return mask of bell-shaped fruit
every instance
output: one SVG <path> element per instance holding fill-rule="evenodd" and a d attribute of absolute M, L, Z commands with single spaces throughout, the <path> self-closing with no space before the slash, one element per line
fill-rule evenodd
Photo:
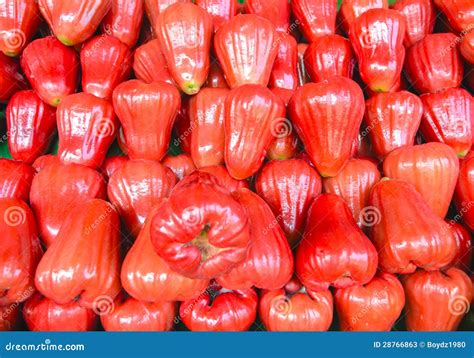
<path fill-rule="evenodd" d="M 225 142 L 224 133 L 225 103 L 229 90 L 222 88 L 205 88 L 195 96 L 190 99 L 189 104 L 188 112 L 191 134 L 190 153 L 194 163 L 197 168 L 215 165 L 219 165 L 224 163 L 224 152 Z"/>
<path fill-rule="evenodd" d="M 68 95 L 74 93 L 76 89 L 80 64 L 78 56 L 75 50 L 60 43 L 55 37 L 50 36 L 35 40 L 28 45 L 23 52 L 21 59 L 21 66 L 32 87 L 43 101 L 52 106 L 56 106 Z"/>
<path fill-rule="evenodd" d="M 94 310 L 83 307 L 77 302 L 74 301 L 66 304 L 58 304 L 51 299 L 43 296 L 38 293 L 26 301 L 23 310 L 23 315 L 29 331 L 54 332 L 62 331 L 73 332 L 93 331 L 96 326 L 98 319 Z"/>
<path fill-rule="evenodd" d="M 216 332 L 229 331 L 247 331 L 256 319 L 258 301 L 258 297 L 256 293 L 252 288 L 244 290 L 240 290 L 232 291 L 224 289 L 210 287 L 203 293 L 194 299 L 183 302 L 180 307 L 180 317 L 186 327 L 192 331 Z"/>
<path fill-rule="evenodd" d="M 371 281 L 364 285 L 349 287 L 351 288 L 336 289 L 334 295 L 336 309 L 339 317 L 341 330 L 346 331 L 390 331 L 392 327 L 399 317 L 405 304 L 405 294 L 402 285 L 395 275 L 380 272 Z"/>
<path fill-rule="evenodd" d="M 148 84 L 138 80 L 130 80 L 119 85 L 114 91 L 113 100 L 115 111 L 121 122 L 128 156 L 132 159 L 140 159 L 161 160 L 165 155 L 169 145 L 173 123 L 179 110 L 181 101 L 179 93 L 174 86 L 164 82 L 157 82 Z"/>
<path fill-rule="evenodd" d="M 456 330 L 462 318 L 468 311 L 473 297 L 471 280 L 465 273 L 460 270 L 455 268 L 451 268 L 446 271 L 435 271 L 429 272 L 421 270 L 406 276 L 402 281 L 405 289 L 407 305 L 406 308 L 406 320 L 407 330 L 412 331 L 452 331 Z"/>
<path fill-rule="evenodd" d="M 421 195 L 433 212 L 442 218 L 446 216 L 450 204 L 452 199 L 459 173 L 459 161 L 454 151 L 447 145 L 440 143 L 428 143 L 426 144 L 399 148 L 390 153 L 386 158 L 383 165 L 384 173 L 386 177 L 397 179 L 401 179 L 412 184 Z"/>
<path fill-rule="evenodd" d="M 22 51 L 36 31 L 40 22 L 40 16 L 38 16 L 39 11 L 37 1 L 33 0 L 3 0 L 0 9 L 0 49 L 6 56 L 18 56 Z"/>
<path fill-rule="evenodd" d="M 76 208 L 77 203 L 87 199 L 98 198 L 106 198 L 106 192 L 105 183 L 99 173 L 90 168 L 75 164 L 66 165 L 58 163 L 52 163 L 44 167 L 34 178 L 31 186 L 30 201 L 37 219 L 39 232 L 42 240 L 48 247 L 54 242 L 66 215 L 72 210 Z"/>
<path fill-rule="evenodd" d="M 42 253 L 41 246 L 38 238 L 35 220 L 33 213 L 26 203 L 18 199 L 0 199 L 0 228 L 2 233 L 1 238 L 0 263 L 0 270 L 2 274 L 0 278 L 0 305 L 17 305 L 27 299 L 35 292 L 34 279 L 34 274 Z"/>
<path fill-rule="evenodd" d="M 305 161 L 301 159 L 289 159 L 291 160 L 271 161 L 265 165 L 257 176 L 255 184 L 256 192 L 267 202 L 285 233 L 292 247 L 298 242 L 304 230 L 306 221 L 306 216 L 311 203 L 321 192 L 321 179 L 316 170 Z"/>
<path fill-rule="evenodd" d="M 446 89 L 459 87 L 463 78 L 463 68 L 461 59 L 456 44 L 458 40 L 457 36 L 451 33 L 439 33 L 435 34 L 429 34 L 425 38 L 414 45 L 407 51 L 407 58 L 405 67 L 407 74 L 416 90 L 422 93 L 435 93 Z"/>
<path fill-rule="evenodd" d="M 175 182 L 170 176 L 166 168 L 160 162 L 145 160 L 129 160 L 113 173 L 109 180 L 107 189 L 109 201 L 117 208 L 120 215 L 124 221 L 129 232 L 136 237 L 142 228 L 147 217 L 153 206 L 160 202 L 160 198 L 168 196 Z"/>
<path fill-rule="evenodd" d="M 57 110 L 57 120 L 59 141 L 58 148 L 58 155 L 62 163 L 73 163 L 80 164 L 94 168 L 100 167 L 106 156 L 108 150 L 115 138 L 115 135 L 118 128 L 118 122 L 112 104 L 108 100 L 96 97 L 93 95 L 85 93 L 78 93 L 66 97 L 62 100 Z"/>
<path fill-rule="evenodd" d="M 370 192 L 373 186 L 381 179 L 381 175 L 376 165 L 371 160 L 365 159 L 350 159 L 346 165 L 339 174 L 331 178 L 323 178 L 323 184 L 324 192 L 339 195 L 346 201 L 352 213 L 354 218 L 360 227 L 370 225 L 371 219 L 369 205 Z"/>
<path fill-rule="evenodd" d="M 168 199 L 163 201 L 159 211 L 153 217 L 151 232 L 151 239 L 156 252 L 166 261 L 173 270 L 191 278 L 209 279 L 225 274 L 246 258 L 251 239 L 249 232 L 248 214 L 238 201 L 232 197 L 230 192 L 219 184 L 216 178 L 207 173 L 195 172 L 176 185 Z"/>
<path fill-rule="evenodd" d="M 420 128 L 424 138 L 428 141 L 444 143 L 452 147 L 459 157 L 464 157 L 469 151 L 473 143 L 474 127 L 474 99 L 468 91 L 458 88 L 452 88 L 437 93 L 421 95 L 421 99 L 423 103 L 423 117 Z"/>
<path fill-rule="evenodd" d="M 339 35 L 332 34 L 320 37 L 317 39 L 309 46 L 304 55 L 307 71 L 313 82 L 319 82 L 328 79 L 333 76 L 341 76 L 351 78 L 354 66 L 354 57 L 351 45 L 349 40 Z"/>
<path fill-rule="evenodd" d="M 39 6 L 43 16 L 51 27 L 56 37 L 64 44 L 68 46 L 75 46 L 85 41 L 92 36 L 111 7 L 112 0 L 70 0 L 66 1 L 60 0 L 39 0 Z"/>
<path fill-rule="evenodd" d="M 346 33 L 349 33 L 350 29 L 350 25 L 354 22 L 354 20 L 365 12 L 371 9 L 388 9 L 389 7 L 388 0 L 344 0 L 341 5 L 339 13 L 340 19 L 343 27 Z"/>
<path fill-rule="evenodd" d="M 292 0 L 291 3 L 292 12 L 298 23 L 299 28 L 305 37 L 310 43 L 314 41 L 319 37 L 326 35 L 335 33 L 337 10 L 337 2 L 330 0 Z"/>
<path fill-rule="evenodd" d="M 290 117 L 293 122 L 311 160 L 323 177 L 334 176 L 338 174 L 351 156 L 351 145 L 357 138 L 364 113 L 364 96 L 360 87 L 353 81 L 347 78 L 336 76 L 322 82 L 306 84 L 297 91 L 290 101 L 288 106 Z"/>
<path fill-rule="evenodd" d="M 405 19 L 402 14 L 395 10 L 381 9 L 370 9 L 355 19 L 351 26 L 349 34 L 352 45 L 358 61 L 359 69 L 362 80 L 366 83 L 370 90 L 377 92 L 387 92 L 396 91 L 400 84 L 400 77 L 404 62 L 405 56 L 405 48 L 403 45 L 406 29 Z"/>
<path fill-rule="evenodd" d="M 245 289 L 254 286 L 263 289 L 278 289 L 284 286 L 291 278 L 293 274 L 293 256 L 289 245 L 284 233 L 268 205 L 258 195 L 247 189 L 240 189 L 234 193 L 234 196 L 247 212 L 249 217 L 250 235 L 252 238 L 252 243 L 247 254 L 247 258 L 228 273 L 218 278 L 217 282 L 222 286 L 229 289 Z"/>
<path fill-rule="evenodd" d="M 30 190 L 35 172 L 34 168 L 26 164 L 4 158 L 0 158 L 0 198 L 5 198 L 18 199 L 28 203 L 30 195 Z"/>
<path fill-rule="evenodd" d="M 225 107 L 225 162 L 230 174 L 237 179 L 244 179 L 256 173 L 262 164 L 269 146 L 274 138 L 278 135 L 278 128 L 285 119 L 285 106 L 282 100 L 266 88 L 260 85 L 245 85 L 232 90 L 227 97 Z"/>
<path fill-rule="evenodd" d="M 296 272 L 302 283 L 307 289 L 317 291 L 327 290 L 330 285 L 339 288 L 345 288 L 357 285 L 363 285 L 369 282 L 375 275 L 378 261 L 377 252 L 374 246 L 357 225 L 348 206 L 342 198 L 333 194 L 323 194 L 314 200 L 309 210 L 307 224 L 302 240 L 297 250 L 296 259 Z"/>
<path fill-rule="evenodd" d="M 56 110 L 42 101 L 33 90 L 20 91 L 16 93 L 9 102 L 6 110 L 8 138 L 8 144 L 11 155 L 13 159 L 28 163 L 32 163 L 35 159 L 46 152 L 56 129 Z"/>
<path fill-rule="evenodd" d="M 131 53 L 127 46 L 114 37 L 107 35 L 101 35 L 91 39 L 85 43 L 81 50 L 82 80 L 82 88 L 84 92 L 91 94 L 97 97 L 110 99 L 113 91 L 115 87 L 128 78 L 132 68 L 131 59 Z"/>
<path fill-rule="evenodd" d="M 214 49 L 228 83 L 231 88 L 235 88 L 247 84 L 259 84 L 266 87 L 269 81 L 273 65 L 278 52 L 278 48 L 275 44 L 277 36 L 274 26 L 270 21 L 253 14 L 246 14 L 237 16 L 221 26 L 214 36 Z"/>
<path fill-rule="evenodd" d="M 298 76 L 297 67 L 298 57 L 297 42 L 293 36 L 284 32 L 278 32 L 277 37 L 278 54 L 274 62 L 270 78 L 269 85 L 270 88 L 280 88 L 295 91 L 298 85 Z"/>
<path fill-rule="evenodd" d="M 366 101 L 365 123 L 367 132 L 375 154 L 380 158 L 383 158 L 394 149 L 404 146 L 413 145 L 421 121 L 423 110 L 423 105 L 420 99 L 415 95 L 406 91 L 402 91 L 391 93 L 380 93 L 375 95 Z"/>
<path fill-rule="evenodd" d="M 164 12 L 159 15 L 156 33 L 162 51 L 165 58 L 171 75 L 175 82 L 182 91 L 188 95 L 192 95 L 197 93 L 206 81 L 209 70 L 210 62 L 210 52 L 213 29 L 212 18 L 205 10 L 198 6 L 191 3 L 177 3 L 167 8 Z"/>
<path fill-rule="evenodd" d="M 111 303 L 120 290 L 120 226 L 119 217 L 112 205 L 105 201 L 98 199 L 91 199 L 75 204 L 75 210 L 70 212 L 64 219 L 57 237 L 43 256 L 36 271 L 35 282 L 37 288 L 45 296 L 60 304 L 66 304 L 76 301 L 83 307 L 90 308 L 102 313 L 105 307 Z"/>
<path fill-rule="evenodd" d="M 394 3 L 392 7 L 393 9 L 398 11 L 405 17 L 406 25 L 406 33 L 404 43 L 407 48 L 408 48 L 424 38 L 427 35 L 432 33 L 435 23 L 435 12 L 432 0 L 401 0 Z"/>
<path fill-rule="evenodd" d="M 144 9 L 144 1 L 140 0 L 112 0 L 112 4 L 110 9 L 103 21 L 103 32 L 108 35 L 112 35 L 130 48 L 134 47 L 139 37 L 141 28 Z"/>
<path fill-rule="evenodd" d="M 457 250 L 456 240 L 450 227 L 444 220 L 434 213 L 412 184 L 398 179 L 383 179 L 372 188 L 370 203 L 374 218 L 371 229 L 371 238 L 379 253 L 379 264 L 381 270 L 391 273 L 413 273 L 418 267 L 431 271 L 440 269 L 450 263 L 456 254 Z"/>
<path fill-rule="evenodd" d="M 176 304 L 173 302 L 144 302 L 136 300 L 133 298 L 126 298 L 118 297 L 114 303 L 113 310 L 105 314 L 101 315 L 100 319 L 105 331 L 169 331 L 172 329 L 175 318 L 176 310 Z"/>

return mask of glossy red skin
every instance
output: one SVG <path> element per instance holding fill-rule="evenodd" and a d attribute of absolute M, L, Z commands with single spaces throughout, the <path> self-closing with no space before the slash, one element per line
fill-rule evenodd
<path fill-rule="evenodd" d="M 151 239 L 156 252 L 167 262 L 172 269 L 181 274 L 191 278 L 208 279 L 217 277 L 226 273 L 246 258 L 250 242 L 248 215 L 243 207 L 233 198 L 228 190 L 220 186 L 216 178 L 207 173 L 195 172 L 176 185 L 169 198 L 163 202 L 158 213 L 153 218 L 151 233 Z"/>
<path fill-rule="evenodd" d="M 93 38 L 86 42 L 81 50 L 82 82 L 82 88 L 84 92 L 103 98 L 110 99 L 115 88 L 129 77 L 132 68 L 131 53 L 128 47 L 113 36 L 105 35 L 101 35 Z"/>
<path fill-rule="evenodd" d="M 210 65 L 210 53 L 213 30 L 213 25 L 211 16 L 202 8 L 191 3 L 179 3 L 171 6 L 159 15 L 157 27 L 155 29 L 156 34 L 170 73 L 176 84 L 185 94 L 192 95 L 197 94 L 206 81 Z"/>
<path fill-rule="evenodd" d="M 101 166 L 106 156 L 108 150 L 115 138 L 116 132 L 118 128 L 118 122 L 111 102 L 105 99 L 99 98 L 87 93 L 77 93 L 66 97 L 62 100 L 57 110 L 57 120 L 59 141 L 58 148 L 58 155 L 62 163 L 67 164 L 74 163 L 96 168 Z"/>
<path fill-rule="evenodd" d="M 441 218 L 434 213 L 412 184 L 401 180 L 391 179 L 381 181 L 372 188 L 370 203 L 374 218 L 371 228 L 371 238 L 379 253 L 379 265 L 381 270 L 390 273 L 413 273 L 418 267 L 431 271 L 437 270 L 449 264 L 455 256 L 457 251 L 456 239 L 448 224 Z"/>
<path fill-rule="evenodd" d="M 158 17 L 160 13 L 161 13 L 165 10 L 170 6 L 176 3 L 191 3 L 193 0 L 144 0 L 144 4 L 146 13 L 151 25 L 153 29 L 157 28 Z M 156 34 L 156 29 L 155 32 Z"/>
<path fill-rule="evenodd" d="M 196 0 L 195 4 L 206 10 L 211 16 L 213 21 L 215 32 L 223 24 L 228 21 L 232 18 L 237 15 L 237 7 L 238 5 L 237 0 Z"/>
<path fill-rule="evenodd" d="M 31 186 L 35 172 L 35 170 L 30 166 L 20 162 L 18 162 L 4 158 L 0 158 L 0 198 L 7 198 L 18 199 L 27 202 L 29 201 L 30 191 Z"/>
<path fill-rule="evenodd" d="M 75 209 L 63 219 L 63 223 L 55 240 L 49 247 L 37 267 L 35 278 L 35 285 L 42 294 L 60 304 L 65 304 L 77 301 L 80 306 L 97 310 L 101 309 L 102 301 L 112 301 L 120 290 L 120 226 L 119 217 L 112 205 L 105 201 L 98 199 L 90 199 L 75 204 Z"/>
<path fill-rule="evenodd" d="M 115 111 L 120 120 L 123 129 L 128 156 L 132 159 L 146 159 L 159 161 L 165 156 L 170 142 L 172 127 L 179 109 L 181 101 L 178 90 L 173 86 L 164 82 L 157 82 L 148 84 L 138 80 L 130 80 L 119 85 L 114 91 L 113 100 Z"/>
<path fill-rule="evenodd" d="M 9 305 L 5 306 L 0 306 L 0 331 L 13 331 L 17 330 L 20 323 L 20 312 L 19 305 Z"/>
<path fill-rule="evenodd" d="M 206 87 L 215 88 L 224 88 L 228 89 L 229 87 L 225 78 L 223 71 L 218 62 L 214 60 L 211 64 L 206 84 Z"/>
<path fill-rule="evenodd" d="M 461 53 L 465 60 L 472 64 L 474 64 L 474 31 L 472 30 L 466 34 L 465 35 L 462 39 L 462 41 L 459 47 Z"/>
<path fill-rule="evenodd" d="M 308 163 L 301 159 L 289 159 L 291 160 L 273 161 L 268 162 L 262 169 L 256 178 L 255 185 L 256 192 L 265 200 L 270 207 L 285 233 L 292 248 L 298 242 L 304 230 L 307 213 L 311 203 L 321 192 L 322 185 L 320 176 Z"/>
<path fill-rule="evenodd" d="M 27 87 L 26 81 L 22 73 L 19 65 L 15 59 L 10 58 L 2 53 L 0 53 L 0 103 L 8 102 L 9 99 L 18 91 L 23 89 Z"/>
<path fill-rule="evenodd" d="M 73 302 L 65 304 L 59 304 L 48 298 L 38 293 L 26 301 L 23 310 L 23 315 L 29 331 L 52 332 L 64 331 L 69 332 L 77 332 L 90 331 L 94 330 L 97 324 L 97 314 L 91 309 L 81 307 L 78 302 Z"/>
<path fill-rule="evenodd" d="M 306 63 L 305 65 L 304 55 L 309 45 L 305 43 L 299 43 L 297 47 L 298 51 L 298 63 L 297 67 L 298 73 L 298 87 L 302 87 L 302 86 L 310 81 L 309 75 L 307 74 Z"/>
<path fill-rule="evenodd" d="M 400 179 L 411 183 L 422 196 L 425 201 L 435 214 L 442 218 L 446 216 L 452 199 L 459 173 L 459 161 L 455 153 L 449 146 L 439 143 L 429 143 L 425 144 L 400 148 L 391 152 L 386 158 L 383 165 L 383 169 L 385 176 L 396 179 Z"/>
<path fill-rule="evenodd" d="M 208 290 L 194 299 L 183 302 L 180 307 L 180 317 L 187 328 L 193 331 L 215 332 L 230 331 L 247 331 L 251 326 L 255 320 L 257 311 L 258 299 L 256 292 L 252 289 L 243 290 L 218 292 L 212 303 Z"/>
<path fill-rule="evenodd" d="M 24 50 L 21 59 L 21 66 L 32 87 L 43 101 L 52 106 L 58 106 L 65 97 L 75 92 L 78 78 L 78 73 L 80 66 L 78 57 L 75 50 L 64 45 L 54 37 L 51 36 L 35 40 L 28 45 Z"/>
<path fill-rule="evenodd" d="M 281 331 L 286 332 L 291 331 L 295 332 L 308 331 L 312 332 L 317 331 L 327 331 L 331 325 L 333 318 L 333 298 L 331 292 L 327 290 L 319 292 L 312 292 L 308 293 L 304 287 L 295 287 L 296 291 L 292 292 L 286 287 L 281 289 L 270 291 L 263 291 L 260 299 L 259 308 L 259 316 L 267 331 Z"/>
<path fill-rule="evenodd" d="M 354 66 L 354 58 L 350 42 L 341 36 L 337 35 L 326 35 L 317 39 L 309 46 L 304 55 L 305 62 L 307 71 L 313 82 L 320 82 L 326 80 L 333 76 L 341 76 L 351 78 Z"/>
<path fill-rule="evenodd" d="M 428 272 L 421 270 L 405 277 L 402 281 L 405 289 L 407 305 L 406 308 L 406 322 L 407 330 L 412 331 L 455 331 L 464 315 L 469 309 L 469 304 L 472 299 L 472 284 L 470 278 L 465 273 L 460 270 L 455 268 L 451 268 L 445 272 L 439 271 Z"/>
<path fill-rule="evenodd" d="M 392 7 L 393 9 L 398 11 L 405 17 L 406 25 L 406 33 L 404 41 L 406 48 L 408 48 L 424 38 L 427 35 L 432 33 L 435 24 L 436 16 L 433 4 L 431 0 L 402 0 L 394 3 Z"/>
<path fill-rule="evenodd" d="M 140 0 L 112 0 L 112 4 L 110 10 L 104 18 L 102 25 L 103 32 L 116 38 L 126 45 L 131 48 L 135 45 L 138 39 L 140 32 L 144 10 L 144 2 Z"/>
<path fill-rule="evenodd" d="M 181 275 L 170 269 L 168 265 L 161 257 L 156 254 L 151 240 L 150 231 L 152 220 L 161 207 L 157 204 L 150 212 L 143 228 L 135 242 L 125 257 L 121 270 L 121 281 L 124 288 L 133 298 L 142 301 L 152 302 L 188 300 L 197 296 L 205 290 L 209 283 L 208 280 L 191 279 Z"/>
<path fill-rule="evenodd" d="M 461 58 L 455 45 L 458 41 L 456 35 L 449 33 L 438 33 L 436 34 L 428 34 L 425 38 L 414 45 L 407 51 L 407 56 L 405 69 L 412 84 L 418 92 L 425 93 L 435 93 L 450 88 L 455 88 L 460 86 L 463 76 L 463 68 Z"/>
<path fill-rule="evenodd" d="M 125 156 L 119 155 L 115 155 L 117 156 L 110 156 L 105 159 L 100 171 L 106 182 L 107 181 L 108 181 L 115 171 L 116 171 L 126 163 L 130 160 Z"/>
<path fill-rule="evenodd" d="M 18 91 L 11 99 L 8 104 L 6 112 L 7 123 L 8 143 L 10 153 L 13 159 L 27 163 L 31 163 L 39 156 L 46 152 L 56 129 L 56 110 L 42 101 L 33 90 Z"/>
<path fill-rule="evenodd" d="M 42 251 L 38 237 L 35 220 L 33 213 L 26 203 L 18 199 L 0 199 L 0 214 L 2 218 L 0 222 L 0 228 L 2 232 L 1 241 L 2 249 L 0 257 L 0 270 L 2 274 L 0 280 L 0 305 L 5 305 L 18 304 L 29 298 L 35 292 L 34 279 L 34 274 L 39 261 L 41 257 Z"/>
<path fill-rule="evenodd" d="M 245 12 L 250 14 L 254 14 L 267 19 L 275 26 L 276 30 L 286 33 L 291 31 L 290 26 L 290 16 L 291 12 L 290 5 L 289 1 L 283 0 L 276 0 L 272 1 L 262 0 L 247 0 L 244 4 L 245 8 Z"/>
<path fill-rule="evenodd" d="M 300 88 L 291 99 L 288 106 L 290 117 L 301 139 L 312 162 L 323 177 L 334 176 L 338 174 L 351 156 L 351 145 L 357 137 L 364 113 L 364 98 L 361 88 L 353 81 L 347 78 L 336 76 L 322 82 L 307 84 Z"/>
<path fill-rule="evenodd" d="M 249 248 L 246 259 L 235 267 L 230 272 L 219 277 L 217 281 L 222 287 L 235 290 L 250 288 L 254 286 L 258 288 L 271 290 L 283 287 L 292 278 L 294 265 L 292 252 L 284 233 L 278 223 L 269 206 L 259 196 L 248 189 L 241 189 L 234 192 L 234 196 L 244 208 L 247 212 L 249 217 L 250 235 L 252 238 L 252 244 Z"/>
<path fill-rule="evenodd" d="M 421 96 L 424 108 L 423 117 L 420 128 L 425 140 L 444 143 L 452 147 L 459 157 L 464 157 L 469 151 L 472 145 L 473 141 L 474 128 L 472 127 L 474 115 L 474 99 L 468 91 L 458 88 L 451 88 L 440 92 L 431 94 L 425 94 Z"/>
<path fill-rule="evenodd" d="M 286 135 L 274 139 L 270 145 L 267 152 L 267 158 L 270 160 L 284 160 L 294 158 L 298 152 L 298 143 L 299 143 L 297 135 L 293 132 Z"/>
<path fill-rule="evenodd" d="M 337 176 L 330 178 L 323 178 L 323 184 L 324 192 L 339 195 L 346 201 L 352 213 L 354 218 L 360 227 L 364 227 L 364 209 L 368 206 L 371 188 L 381 179 L 381 175 L 376 165 L 371 160 L 365 159 L 350 159 L 344 168 Z"/>
<path fill-rule="evenodd" d="M 219 88 L 205 88 L 190 99 L 188 113 L 190 124 L 191 134 L 190 153 L 195 166 L 198 168 L 206 166 L 219 165 L 224 163 L 224 149 L 225 145 L 224 130 L 224 126 L 225 112 L 224 107 L 226 98 L 229 92 L 227 89 Z"/>
<path fill-rule="evenodd" d="M 366 101 L 366 109 L 364 121 L 367 127 L 366 129 L 375 154 L 382 159 L 393 150 L 400 147 L 413 145 L 418 129 L 420 125 L 423 111 L 423 105 L 418 96 L 406 91 L 401 91 L 392 93 L 380 93 L 375 95 Z"/>
<path fill-rule="evenodd" d="M 6 56 L 18 56 L 36 31 L 40 21 L 39 11 L 37 1 L 31 0 L 7 0 L 2 2 L 2 7 L 0 10 L 0 35 L 1 33 L 0 49 Z"/>
<path fill-rule="evenodd" d="M 169 72 L 167 64 L 160 47 L 158 39 L 154 39 L 135 49 L 133 66 L 134 72 L 137 78 L 147 83 L 159 82 L 161 81 L 173 84 L 173 81 Z"/>
<path fill-rule="evenodd" d="M 102 20 L 111 8 L 112 0 L 70 0 L 66 1 L 58 0 L 39 0 L 39 7 L 43 16 L 51 27 L 56 37 L 64 44 L 68 46 L 75 46 L 85 41 L 92 36 L 100 24 Z"/>
<path fill-rule="evenodd" d="M 143 302 L 130 298 L 125 299 L 116 299 L 114 303 L 114 309 L 109 313 L 101 316 L 101 323 L 106 331 L 169 331 L 173 328 L 173 323 L 175 319 L 176 305 L 174 302 Z"/>
<path fill-rule="evenodd" d="M 472 251 L 472 240 L 470 232 L 461 224 L 457 223 L 455 219 L 447 220 L 448 224 L 449 223 L 456 238 L 458 249 L 456 257 L 452 261 L 451 265 L 460 269 L 467 273 L 471 273 Z"/>
<path fill-rule="evenodd" d="M 202 167 L 198 169 L 198 171 L 208 173 L 213 175 L 218 181 L 220 185 L 227 189 L 231 192 L 237 191 L 238 189 L 245 188 L 249 189 L 249 182 L 245 180 L 238 180 L 233 178 L 224 166 L 209 166 L 207 167 Z"/>
<path fill-rule="evenodd" d="M 339 11 L 339 15 L 341 19 L 342 25 L 346 33 L 349 33 L 350 27 L 354 20 L 369 9 L 374 9 L 379 8 L 388 9 L 389 7 L 388 0 L 346 0 L 342 2 L 341 7 Z"/>
<path fill-rule="evenodd" d="M 438 9 L 442 11 L 447 18 L 451 26 L 455 28 L 458 31 L 462 31 L 471 27 L 474 22 L 474 4 L 469 0 L 456 0 L 448 1 L 438 0 L 434 0 L 434 2 L 438 8 Z"/>
<path fill-rule="evenodd" d="M 292 13 L 298 22 L 298 26 L 304 36 L 310 43 L 314 41 L 319 37 L 326 35 L 335 33 L 337 9 L 337 2 L 330 0 L 320 0 L 316 1 L 312 0 L 292 0 L 291 5 Z"/>
<path fill-rule="evenodd" d="M 249 84 L 259 84 L 263 86 L 267 86 L 271 75 L 273 65 L 278 53 L 279 47 L 274 45 L 277 38 L 277 33 L 274 28 L 273 23 L 254 14 L 238 15 L 221 26 L 214 36 L 214 50 L 224 73 L 228 84 L 230 88 L 234 88 Z M 252 56 L 248 56 L 249 51 L 252 51 Z"/>
<path fill-rule="evenodd" d="M 113 173 L 109 180 L 107 188 L 108 197 L 110 201 L 116 208 L 123 221 L 124 221 L 129 232 L 135 237 L 139 234 L 144 224 L 145 220 L 153 206 L 159 203 L 161 198 L 168 196 L 175 182 L 169 175 L 167 169 L 163 165 L 158 162 L 146 160 L 130 160 L 125 163 Z"/>
<path fill-rule="evenodd" d="M 289 102 L 295 91 L 293 90 L 286 89 L 282 88 L 274 87 L 272 88 L 270 88 L 273 93 L 282 99 L 286 106 L 287 106 Z"/>
<path fill-rule="evenodd" d="M 469 152 L 467 156 L 460 162 L 460 169 L 458 181 L 456 186 L 454 199 L 458 211 L 462 217 L 463 222 L 474 232 L 474 211 L 471 203 L 474 202 L 474 152 Z"/>
<path fill-rule="evenodd" d="M 296 254 L 296 272 L 303 285 L 312 291 L 321 291 L 333 286 L 337 288 L 345 288 L 368 283 L 375 276 L 378 261 L 376 249 L 357 225 L 348 206 L 342 198 L 333 194 L 323 194 L 314 200 L 309 210 L 306 229 Z"/>
<path fill-rule="evenodd" d="M 92 169 L 76 164 L 65 165 L 58 163 L 52 163 L 43 168 L 34 178 L 31 187 L 30 199 L 31 205 L 37 219 L 39 233 L 43 242 L 49 247 L 55 241 L 61 226 L 68 212 L 74 209 L 78 202 L 88 199 L 97 198 L 105 199 L 106 195 L 106 187 L 101 175 Z"/>
<path fill-rule="evenodd" d="M 342 331 L 390 331 L 392 327 L 399 317 L 405 304 L 405 294 L 402 285 L 395 275 L 387 273 L 379 272 L 371 281 L 364 285 L 341 289 L 336 289 L 334 294 L 335 304 L 340 323 L 340 327 Z"/>
<path fill-rule="evenodd" d="M 381 9 L 370 9 L 357 18 L 351 25 L 349 35 L 352 46 L 358 62 L 360 74 L 362 79 L 373 92 L 387 92 L 396 91 L 400 84 L 400 77 L 404 62 L 405 56 L 405 49 L 403 45 L 406 29 L 405 19 L 402 14 L 395 10 Z"/>
<path fill-rule="evenodd" d="M 278 53 L 274 63 L 269 82 L 269 88 L 281 88 L 295 91 L 298 85 L 298 70 L 297 72 L 298 54 L 297 43 L 294 37 L 285 32 L 278 32 L 277 39 Z"/>
<path fill-rule="evenodd" d="M 258 171 L 262 164 L 268 149 L 273 139 L 282 135 L 279 131 L 280 126 L 285 123 L 285 106 L 282 100 L 268 89 L 260 85 L 245 85 L 230 91 L 225 104 L 225 163 L 230 174 L 237 179 L 245 179 Z"/>
<path fill-rule="evenodd" d="M 185 177 L 192 173 L 196 168 L 192 159 L 189 155 L 185 154 L 181 154 L 176 156 L 168 155 L 163 159 L 162 164 L 169 168 L 178 180 L 182 180 Z"/>
<path fill-rule="evenodd" d="M 42 170 L 47 166 L 53 164 L 60 164 L 59 158 L 55 155 L 51 154 L 47 154 L 37 158 L 31 165 L 38 174 L 41 170 Z"/>

